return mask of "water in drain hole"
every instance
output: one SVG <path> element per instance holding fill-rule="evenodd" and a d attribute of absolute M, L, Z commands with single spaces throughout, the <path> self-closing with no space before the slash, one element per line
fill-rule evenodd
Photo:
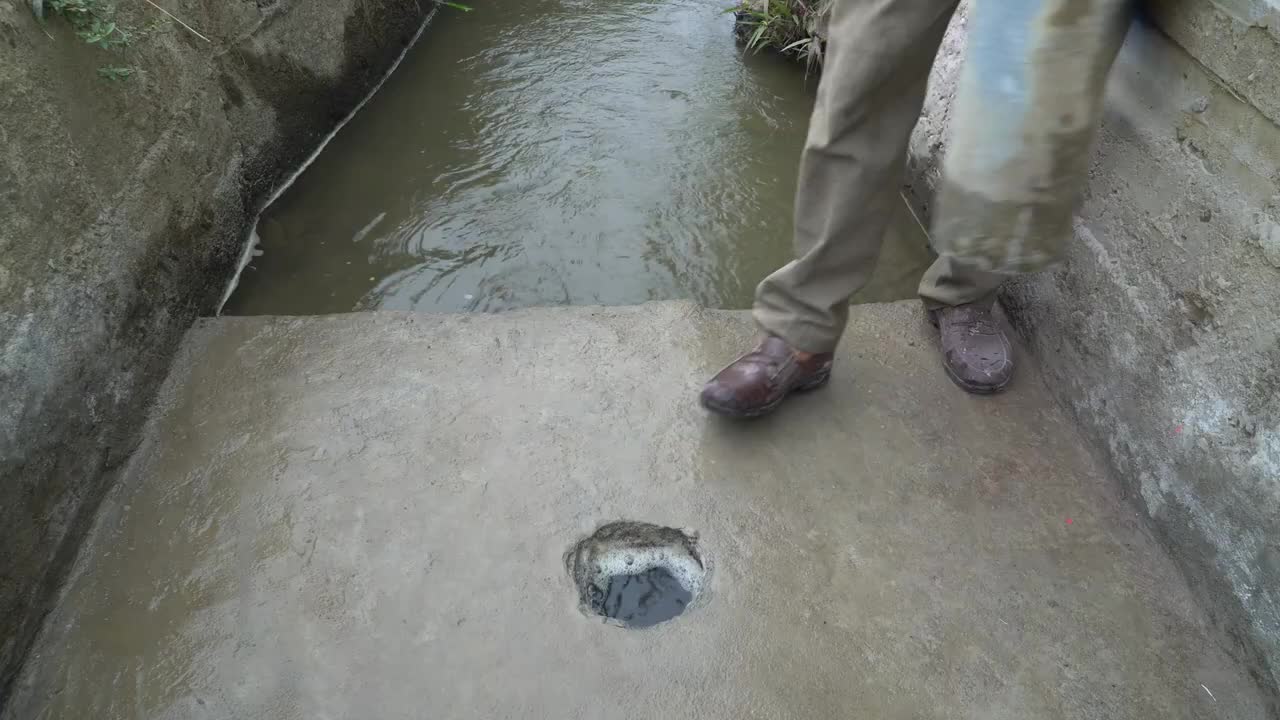
<path fill-rule="evenodd" d="M 590 602 L 592 610 L 603 616 L 620 621 L 627 627 L 638 628 L 649 627 L 671 619 L 681 614 L 694 597 L 666 568 L 656 567 L 637 574 L 621 574 L 609 576 L 606 588 L 602 589 L 593 584 L 590 589 Z"/>

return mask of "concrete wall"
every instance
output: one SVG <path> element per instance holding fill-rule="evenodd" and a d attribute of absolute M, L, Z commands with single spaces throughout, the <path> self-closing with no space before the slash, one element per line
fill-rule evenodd
<path fill-rule="evenodd" d="M 406 0 L 232 0 L 179 0 L 165 5 L 211 40 L 207 44 L 141 3 L 121 3 L 121 20 L 138 27 L 159 23 L 122 57 L 86 47 L 56 18 L 42 29 L 23 0 L 0 0 L 0 270 L 0 608 L 0 703 L 113 472 L 131 451 L 144 410 L 184 329 L 198 313 L 211 310 L 235 264 L 251 217 L 273 188 L 369 90 L 415 33 L 429 4 Z M 95 70 L 105 64 L 131 64 L 143 72 L 124 82 L 103 81 Z"/>
<path fill-rule="evenodd" d="M 1233 654 L 1253 666 L 1257 683 L 1273 694 L 1280 681 L 1280 125 L 1280 25 L 1277 0 L 1233 0 L 1231 7 L 1193 0 L 1159 0 L 1131 32 L 1115 68 L 1088 191 L 1077 216 L 1074 240 L 1061 268 L 1008 284 L 1002 298 L 1011 318 L 1036 354 L 1057 399 L 1070 409 L 1179 562 Z M 963 11 L 952 29 L 935 72 L 925 113 L 913 137 L 909 181 L 914 201 L 926 209 L 947 142 L 946 121 L 962 51 L 965 21 Z"/>
<path fill-rule="evenodd" d="M 1273 122 L 1280 122 L 1280 70 L 1276 65 L 1280 44 L 1280 0 L 1148 0 L 1147 10 L 1157 26 L 1244 102 L 1254 107 Z"/>

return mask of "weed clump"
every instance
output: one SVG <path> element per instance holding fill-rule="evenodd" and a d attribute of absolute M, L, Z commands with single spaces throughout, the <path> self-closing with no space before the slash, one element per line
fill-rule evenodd
<path fill-rule="evenodd" d="M 800 60 L 810 67 L 821 66 L 825 50 L 825 42 L 820 34 L 830 13 L 833 0 L 743 0 L 729 11 L 735 14 L 736 21 L 735 32 L 747 49 L 754 51 L 769 49 Z"/>

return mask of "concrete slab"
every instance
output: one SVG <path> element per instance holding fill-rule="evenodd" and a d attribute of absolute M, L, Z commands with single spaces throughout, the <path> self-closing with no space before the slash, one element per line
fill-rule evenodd
<path fill-rule="evenodd" d="M 1181 579 L 1026 365 L 1009 394 L 994 398 L 967 397 L 945 380 L 917 307 L 909 304 L 857 307 L 832 386 L 788 404 L 776 418 L 746 425 L 708 420 L 692 402 L 698 383 L 751 335 L 748 317 L 673 303 L 622 309 L 544 309 L 485 316 L 351 315 L 297 319 L 241 318 L 204 321 L 190 333 L 143 444 L 105 508 L 3 718 L 983 718 L 1264 718 L 1268 712 L 1251 679 L 1220 647 Z M 650 630 L 624 630 L 583 615 L 563 564 L 564 551 L 598 525 L 622 518 L 694 529 L 714 569 L 699 607 Z"/>

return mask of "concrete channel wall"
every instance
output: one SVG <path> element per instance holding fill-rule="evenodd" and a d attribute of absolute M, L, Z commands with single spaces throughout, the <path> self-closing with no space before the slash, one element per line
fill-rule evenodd
<path fill-rule="evenodd" d="M 120 20 L 141 30 L 131 48 L 121 55 L 89 48 L 57 17 L 39 25 L 25 0 L 0 0 L 0 311 L 0 662 L 0 704 L 104 490 L 136 443 L 144 410 L 163 376 L 178 342 L 196 314 L 212 311 L 239 256 L 250 220 L 275 187 L 370 90 L 414 35 L 432 4 L 413 0 L 182 0 L 165 5 L 210 42 L 188 32 L 142 3 L 120 3 Z M 123 64 L 141 71 L 117 83 L 99 77 L 98 67 Z"/>
<path fill-rule="evenodd" d="M 1008 284 L 1002 298 L 1007 312 L 1036 354 L 1057 399 L 1071 411 L 1176 558 L 1236 657 L 1256 668 L 1256 680 L 1273 693 L 1280 682 L 1280 124 L 1280 0 L 1156 0 L 1133 27 L 1112 76 L 1103 127 L 1071 247 L 1062 268 Z M 923 117 L 913 136 L 908 184 L 913 201 L 926 212 L 947 144 L 947 120 L 963 49 L 966 16 L 962 8 L 939 57 Z"/>

